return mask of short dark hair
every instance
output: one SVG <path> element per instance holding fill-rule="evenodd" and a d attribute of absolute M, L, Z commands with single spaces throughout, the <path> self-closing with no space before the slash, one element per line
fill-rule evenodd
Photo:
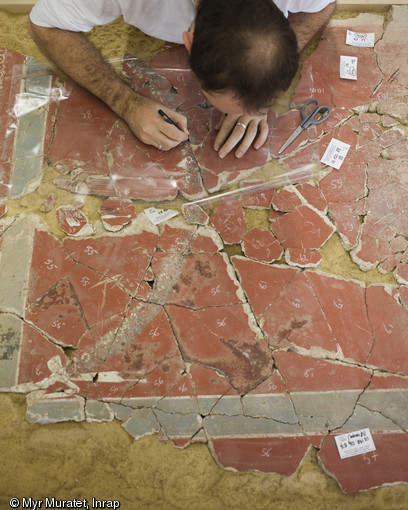
<path fill-rule="evenodd" d="M 257 112 L 269 106 L 278 93 L 288 88 L 298 68 L 299 59 L 296 36 L 288 21 L 272 0 L 200 0 L 196 16 L 193 41 L 189 61 L 192 70 L 197 77 L 203 90 L 211 92 L 230 92 L 241 101 L 248 112 Z"/>

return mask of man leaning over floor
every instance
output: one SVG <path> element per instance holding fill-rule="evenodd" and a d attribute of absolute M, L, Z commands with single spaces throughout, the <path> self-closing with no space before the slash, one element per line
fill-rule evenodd
<path fill-rule="evenodd" d="M 31 12 L 28 27 L 31 36 L 46 56 L 75 81 L 101 99 L 120 117 L 125 120 L 134 134 L 143 142 L 163 150 L 170 150 L 188 138 L 187 119 L 181 114 L 140 95 L 118 76 L 84 34 L 97 25 L 104 25 L 123 15 L 125 21 L 151 36 L 171 42 L 184 43 L 189 53 L 189 63 L 208 101 L 223 113 L 213 147 L 222 158 L 234 149 L 236 157 L 242 157 L 251 145 L 257 150 L 264 144 L 268 136 L 267 113 L 274 98 L 281 92 L 288 88 L 298 68 L 298 54 L 329 19 L 335 7 L 336 0 L 92 0 L 38 0 Z M 160 108 L 175 122 L 170 123 L 157 113 Z"/>

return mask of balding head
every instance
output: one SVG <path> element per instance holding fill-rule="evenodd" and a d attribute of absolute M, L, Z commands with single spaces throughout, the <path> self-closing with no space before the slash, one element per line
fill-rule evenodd
<path fill-rule="evenodd" d="M 209 91 L 232 93 L 241 100 L 247 111 L 257 112 L 269 106 L 278 93 L 288 88 L 298 68 L 298 57 L 296 37 L 287 20 L 271 0 L 201 0 L 196 17 L 193 42 L 190 55 L 191 68 L 198 78 L 203 89 Z"/>

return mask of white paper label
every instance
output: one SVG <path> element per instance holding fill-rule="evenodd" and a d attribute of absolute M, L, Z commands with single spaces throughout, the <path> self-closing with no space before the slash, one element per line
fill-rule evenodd
<path fill-rule="evenodd" d="M 321 160 L 323 164 L 330 166 L 338 170 L 341 166 L 350 148 L 350 145 L 333 138 L 330 142 Z"/>
<path fill-rule="evenodd" d="M 342 459 L 362 454 L 376 450 L 369 428 L 340 435 L 334 437 L 339 453 L 341 459 Z"/>
<path fill-rule="evenodd" d="M 155 225 L 157 225 L 179 214 L 179 212 L 175 210 L 163 209 L 157 209 L 153 207 L 147 209 L 145 209 L 144 212 L 152 223 Z"/>
<path fill-rule="evenodd" d="M 357 80 L 357 66 L 358 58 L 353 56 L 340 56 L 340 78 L 344 79 Z"/>
<path fill-rule="evenodd" d="M 357 33 L 347 30 L 346 40 L 346 44 L 348 45 L 362 47 L 374 47 L 375 37 L 375 33 Z"/>

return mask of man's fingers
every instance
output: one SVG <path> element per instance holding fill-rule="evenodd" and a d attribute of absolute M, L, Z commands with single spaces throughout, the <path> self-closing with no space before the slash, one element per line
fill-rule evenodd
<path fill-rule="evenodd" d="M 187 124 L 188 123 L 187 118 L 184 114 L 178 113 L 180 112 L 175 111 L 176 118 L 177 124 L 179 128 L 180 129 L 187 132 L 188 131 Z"/>
<path fill-rule="evenodd" d="M 245 134 L 236 152 L 235 153 L 236 157 L 241 158 L 247 151 L 256 137 L 258 130 L 258 126 L 253 122 L 251 122 L 248 126 L 245 131 Z"/>
<path fill-rule="evenodd" d="M 170 138 L 163 134 L 159 137 L 156 136 L 154 141 L 153 141 L 148 144 L 155 146 L 158 150 L 163 151 L 167 151 L 172 149 L 179 145 L 183 140 L 179 141 L 180 140 L 174 140 Z"/>
<path fill-rule="evenodd" d="M 237 121 L 239 117 L 233 116 L 225 116 L 216 138 L 214 142 L 214 150 L 219 151 L 223 147 L 225 143 L 235 129 Z M 239 140 L 239 137 L 236 142 L 236 144 Z M 220 157 L 224 157 L 221 154 Z"/>
<path fill-rule="evenodd" d="M 219 158 L 223 158 L 232 151 L 237 144 L 246 136 L 246 132 L 240 126 L 236 126 L 233 130 L 228 138 L 222 146 L 219 151 Z"/>
<path fill-rule="evenodd" d="M 238 145 L 235 155 L 239 158 L 243 156 L 252 144 L 256 150 L 262 147 L 267 139 L 269 130 L 267 119 L 267 115 L 255 117 L 245 116 L 233 117 L 227 116 L 224 121 L 214 143 L 214 147 L 218 152 L 220 159 L 224 157 L 234 149 Z"/>
<path fill-rule="evenodd" d="M 159 110 L 162 114 L 158 128 L 161 134 L 170 140 L 165 145 L 171 144 L 173 147 L 172 142 L 176 142 L 178 144 L 188 139 L 189 134 L 187 128 L 187 119 L 182 115 L 174 111 L 169 110 L 163 113 L 163 110 Z"/>
<path fill-rule="evenodd" d="M 258 126 L 258 131 L 259 133 L 257 138 L 254 144 L 254 148 L 257 149 L 261 148 L 267 140 L 269 131 L 269 127 L 266 119 L 262 119 L 259 125 Z"/>
<path fill-rule="evenodd" d="M 219 130 L 221 127 L 223 123 L 225 118 L 226 118 L 226 114 L 222 114 L 218 122 L 215 127 L 216 130 Z"/>
<path fill-rule="evenodd" d="M 161 127 L 165 126 L 168 127 L 176 127 L 180 131 L 185 132 L 188 136 L 187 122 L 187 118 L 183 115 L 178 112 L 171 110 L 166 108 L 165 111 L 160 110 L 161 121 Z"/>
<path fill-rule="evenodd" d="M 187 119 L 181 114 L 155 102 L 145 98 L 139 98 L 135 108 L 129 108 L 127 115 L 123 118 L 128 124 L 134 134 L 145 144 L 153 146 L 160 150 L 169 150 L 175 147 L 188 138 Z"/>
<path fill-rule="evenodd" d="M 258 149 L 262 147 L 266 141 L 268 137 L 269 128 L 266 120 L 262 119 L 257 126 L 254 126 L 254 122 L 251 122 L 244 138 L 242 142 L 238 148 L 235 154 L 238 158 L 242 157 L 247 151 L 253 142 L 253 148 Z"/>
<path fill-rule="evenodd" d="M 223 145 L 219 151 L 219 156 L 222 158 L 226 156 L 238 143 L 242 141 L 236 154 L 237 157 L 241 157 L 247 150 L 251 145 L 257 134 L 258 128 L 258 121 L 253 120 L 248 122 L 248 124 L 242 122 L 242 118 L 239 122 L 236 122 L 234 127 L 230 135 Z"/>
<path fill-rule="evenodd" d="M 268 130 L 266 128 L 265 132 L 261 132 L 258 137 L 250 135 L 246 136 L 235 153 L 236 157 L 241 158 L 247 151 L 253 142 L 256 137 L 256 140 L 253 145 L 255 149 L 259 149 L 263 146 L 267 139 L 268 134 Z"/>
<path fill-rule="evenodd" d="M 149 132 L 145 132 L 138 135 L 138 137 L 141 141 L 147 145 L 151 145 L 161 151 L 167 151 L 179 145 L 184 140 L 175 140 L 169 137 L 165 134 L 158 130 L 150 130 Z"/>
<path fill-rule="evenodd" d="M 171 142 L 175 142 L 178 144 L 188 139 L 189 133 L 183 130 L 182 130 L 175 126 L 169 124 L 166 126 L 161 125 L 160 128 L 160 134 L 164 135 L 167 139 L 168 137 L 170 144 Z"/>

